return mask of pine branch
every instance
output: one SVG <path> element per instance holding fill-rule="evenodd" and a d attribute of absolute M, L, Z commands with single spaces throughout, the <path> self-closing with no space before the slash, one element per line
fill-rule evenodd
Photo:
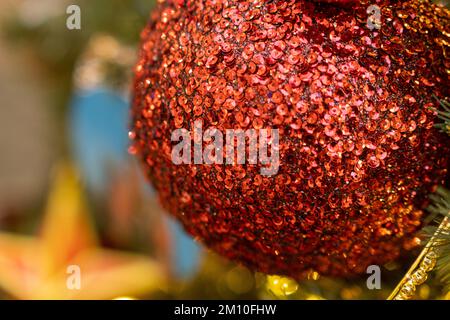
<path fill-rule="evenodd" d="M 402 300 L 409 299 L 414 296 L 417 287 L 426 281 L 429 272 L 436 269 L 437 277 L 445 286 L 446 290 L 450 291 L 450 191 L 440 187 L 435 194 L 430 196 L 433 203 L 428 209 L 436 221 L 438 226 L 426 226 L 423 231 L 428 237 L 428 241 L 419 255 L 388 298 L 388 300 Z"/>
<path fill-rule="evenodd" d="M 442 132 L 446 132 L 449 136 L 450 134 L 450 102 L 449 102 L 445 100 L 439 100 L 435 95 L 434 97 L 439 101 L 441 109 L 439 110 L 438 110 L 434 108 L 432 109 L 437 113 L 437 117 L 443 122 L 435 124 L 435 127 L 440 129 Z"/>

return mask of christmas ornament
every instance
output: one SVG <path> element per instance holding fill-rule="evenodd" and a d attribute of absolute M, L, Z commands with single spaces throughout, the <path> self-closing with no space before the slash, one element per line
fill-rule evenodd
<path fill-rule="evenodd" d="M 168 1 L 160 3 L 142 34 L 142 47 L 136 68 L 133 108 L 132 153 L 137 153 L 164 206 L 181 221 L 189 233 L 212 249 L 255 270 L 301 278 L 313 269 L 321 274 L 344 276 L 365 272 L 367 265 L 386 263 L 417 243 L 414 234 L 420 227 L 427 193 L 444 180 L 447 172 L 448 150 L 445 135 L 434 128 L 436 100 L 448 96 L 448 57 L 449 11 L 428 1 L 379 1 L 368 11 L 369 1 L 360 1 L 351 7 L 319 4 L 313 1 L 205 1 Z M 198 120 L 204 129 L 211 128 L 223 132 L 228 129 L 279 130 L 279 143 L 271 150 L 279 153 L 279 171 L 273 175 L 261 175 L 261 163 L 225 164 L 174 164 L 172 133 L 179 128 L 192 133 Z M 381 24 L 370 23 L 378 9 Z M 269 144 L 276 145 L 269 133 Z M 194 135 L 192 145 L 199 144 Z"/>
<path fill-rule="evenodd" d="M 54 186 L 49 199 L 48 207 L 39 237 L 35 238 L 4 233 L 0 233 L 0 287 L 14 297 L 22 299 L 111 299 L 122 295 L 146 293 L 164 288 L 166 284 L 163 268 L 159 263 L 145 256 L 101 248 L 89 217 L 86 213 L 82 194 L 74 173 L 70 166 L 62 166 L 58 168 Z"/>

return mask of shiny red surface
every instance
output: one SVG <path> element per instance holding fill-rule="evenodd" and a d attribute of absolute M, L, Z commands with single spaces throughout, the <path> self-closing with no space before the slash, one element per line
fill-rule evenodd
<path fill-rule="evenodd" d="M 426 1 L 375 1 L 381 10 L 381 30 L 367 28 L 367 6 L 374 1 L 364 1 L 350 9 L 304 1 L 245 1 L 197 0 L 167 2 L 159 5 L 142 34 L 142 45 L 136 69 L 133 108 L 133 149 L 143 161 L 146 173 L 156 189 L 165 208 L 181 221 L 191 235 L 215 251 L 254 270 L 300 278 L 312 268 L 322 274 L 344 276 L 364 272 L 367 265 L 384 263 L 395 259 L 403 248 L 410 248 L 415 232 L 420 228 L 426 195 L 446 177 L 448 163 L 448 139 L 432 127 L 437 118 L 431 107 L 439 106 L 433 95 L 442 98 L 449 96 L 449 12 Z M 277 175 L 269 177 L 259 175 L 259 165 L 174 165 L 171 161 L 171 132 L 178 127 L 192 130 L 194 120 L 202 119 L 204 128 L 276 128 L 280 130 L 280 169 Z"/>

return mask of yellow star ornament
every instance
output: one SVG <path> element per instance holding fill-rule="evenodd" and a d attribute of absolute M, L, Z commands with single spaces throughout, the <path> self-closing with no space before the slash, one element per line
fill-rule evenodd
<path fill-rule="evenodd" d="M 166 279 L 163 266 L 146 256 L 104 249 L 100 247 L 90 218 L 87 214 L 80 187 L 73 171 L 68 167 L 60 167 L 58 171 L 49 199 L 43 224 L 36 238 L 5 233 L 0 233 L 0 288 L 18 299 L 111 299 L 121 296 L 135 296 L 165 289 Z"/>

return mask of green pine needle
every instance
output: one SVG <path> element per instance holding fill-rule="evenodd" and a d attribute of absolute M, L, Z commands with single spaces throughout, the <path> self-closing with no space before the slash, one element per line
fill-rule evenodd
<path fill-rule="evenodd" d="M 442 132 L 446 132 L 449 136 L 450 134 L 450 102 L 449 102 L 445 100 L 439 100 L 436 96 L 435 98 L 439 101 L 441 109 L 442 110 L 432 109 L 437 112 L 437 117 L 443 121 L 443 122 L 435 124 L 435 127 L 440 129 Z"/>

